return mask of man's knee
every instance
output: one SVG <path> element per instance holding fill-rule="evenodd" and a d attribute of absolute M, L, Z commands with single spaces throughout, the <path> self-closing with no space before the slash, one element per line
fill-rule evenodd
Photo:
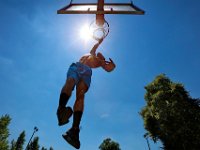
<path fill-rule="evenodd" d="M 84 99 L 85 91 L 83 90 L 79 90 L 77 93 L 77 100 L 82 99 Z"/>
<path fill-rule="evenodd" d="M 70 86 L 68 87 L 73 87 L 75 84 L 75 79 L 71 78 L 68 78 L 66 81 L 66 85 Z"/>

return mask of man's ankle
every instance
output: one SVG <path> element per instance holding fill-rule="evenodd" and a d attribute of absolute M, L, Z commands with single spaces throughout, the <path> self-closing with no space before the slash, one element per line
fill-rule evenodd
<path fill-rule="evenodd" d="M 73 123 L 72 128 L 77 129 L 79 129 L 79 127 L 81 120 L 83 112 L 81 111 L 74 111 L 73 118 Z"/>
<path fill-rule="evenodd" d="M 64 107 L 65 107 L 70 97 L 70 96 L 65 93 L 61 93 L 60 96 L 59 102 L 59 106 Z"/>

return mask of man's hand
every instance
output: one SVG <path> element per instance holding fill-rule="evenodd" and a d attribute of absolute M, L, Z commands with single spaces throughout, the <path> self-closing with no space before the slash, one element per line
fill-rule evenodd
<path fill-rule="evenodd" d="M 105 61 L 105 65 L 102 67 L 108 72 L 109 72 L 113 71 L 116 66 L 111 58 L 108 59 L 111 61 Z"/>
<path fill-rule="evenodd" d="M 110 63 L 113 63 L 114 64 L 113 60 L 110 58 L 109 57 Z"/>

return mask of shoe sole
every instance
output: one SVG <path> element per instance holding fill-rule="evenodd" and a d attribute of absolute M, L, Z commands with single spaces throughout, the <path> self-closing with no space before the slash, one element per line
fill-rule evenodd
<path fill-rule="evenodd" d="M 76 144 L 78 143 L 74 142 L 73 139 L 67 134 L 64 135 L 63 133 L 62 137 L 71 145 L 77 149 L 81 148 L 80 147 L 80 144 Z"/>

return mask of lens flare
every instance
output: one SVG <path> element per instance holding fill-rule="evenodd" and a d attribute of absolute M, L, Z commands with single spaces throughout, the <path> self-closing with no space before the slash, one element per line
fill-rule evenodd
<path fill-rule="evenodd" d="M 84 40 L 85 41 L 87 41 L 91 39 L 91 32 L 89 28 L 89 26 L 90 25 L 86 24 L 83 26 L 82 27 L 80 30 L 80 38 Z"/>

